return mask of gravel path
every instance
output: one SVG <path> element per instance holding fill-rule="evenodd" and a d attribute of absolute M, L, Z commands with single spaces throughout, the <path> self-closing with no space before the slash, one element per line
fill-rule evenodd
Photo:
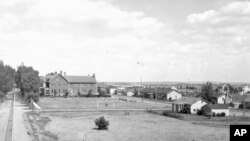
<path fill-rule="evenodd" d="M 26 122 L 24 119 L 24 113 L 29 111 L 28 107 L 22 102 L 22 99 L 15 99 L 14 109 L 13 130 L 13 141 L 30 141 L 32 140 L 31 136 L 28 135 L 28 131 L 26 127 L 27 127 Z"/>
<path fill-rule="evenodd" d="M 0 106 L 0 141 L 4 141 L 5 139 L 6 132 L 8 123 L 9 116 L 10 112 L 11 100 L 10 98 L 6 98 L 8 99 L 4 101 Z"/>

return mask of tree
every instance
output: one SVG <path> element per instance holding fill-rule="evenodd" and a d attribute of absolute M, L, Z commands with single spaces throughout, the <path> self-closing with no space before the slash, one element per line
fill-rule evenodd
<path fill-rule="evenodd" d="M 17 72 L 15 78 L 15 82 L 16 80 L 17 87 L 19 87 L 24 97 L 25 93 L 34 92 L 34 93 L 38 92 L 39 88 L 42 84 L 41 79 L 39 77 L 39 72 L 35 70 L 31 67 L 24 66 L 22 63 L 22 65 L 18 67 Z"/>
<path fill-rule="evenodd" d="M 0 91 L 1 91 L 5 94 L 9 91 L 11 90 L 15 83 L 15 73 L 16 73 L 15 69 L 14 69 L 11 67 L 7 65 L 4 65 L 3 61 L 0 60 Z"/>
<path fill-rule="evenodd" d="M 201 90 L 202 95 L 203 99 L 207 100 L 209 102 L 213 102 L 213 100 L 212 95 L 214 91 L 212 85 L 212 83 L 210 82 L 206 82 L 206 84 L 203 84 Z"/>

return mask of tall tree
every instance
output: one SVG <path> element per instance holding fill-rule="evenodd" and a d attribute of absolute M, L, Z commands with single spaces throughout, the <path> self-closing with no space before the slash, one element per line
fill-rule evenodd
<path fill-rule="evenodd" d="M 11 67 L 7 65 L 4 65 L 3 61 L 0 60 L 0 91 L 3 91 L 1 92 L 6 93 L 11 90 L 15 82 L 15 69 L 14 69 Z"/>
<path fill-rule="evenodd" d="M 213 86 L 211 82 L 206 82 L 206 84 L 203 84 L 201 89 L 202 97 L 209 102 L 213 102 L 212 93 L 213 95 L 214 89 L 213 91 Z"/>
<path fill-rule="evenodd" d="M 38 92 L 39 88 L 41 85 L 41 79 L 39 77 L 39 72 L 35 70 L 31 67 L 25 66 L 22 64 L 22 65 L 18 67 L 15 79 L 17 86 L 18 87 L 19 87 L 23 95 L 23 97 L 25 93 L 34 92 Z"/>

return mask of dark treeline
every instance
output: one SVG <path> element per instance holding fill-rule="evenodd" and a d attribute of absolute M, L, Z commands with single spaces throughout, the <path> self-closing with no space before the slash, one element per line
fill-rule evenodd
<path fill-rule="evenodd" d="M 20 89 L 23 97 L 33 97 L 33 95 L 37 95 L 39 88 L 42 84 L 42 83 L 39 77 L 39 73 L 38 71 L 33 69 L 32 67 L 23 65 L 18 66 L 17 70 L 16 70 L 11 67 L 7 65 L 4 65 L 3 61 L 0 60 L 0 95 L 2 98 L 5 97 L 6 93 L 12 89 L 14 87 L 16 87 Z"/>
<path fill-rule="evenodd" d="M 15 83 L 15 68 L 14 70 L 11 66 L 5 65 L 4 65 L 3 61 L 0 60 L 0 99 L 2 100 L 5 96 L 7 92 L 11 90 Z"/>

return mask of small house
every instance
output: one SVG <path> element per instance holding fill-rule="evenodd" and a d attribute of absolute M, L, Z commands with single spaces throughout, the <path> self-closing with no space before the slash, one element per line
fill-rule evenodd
<path fill-rule="evenodd" d="M 202 107 L 208 103 L 201 98 L 187 97 L 183 97 L 178 100 L 172 103 L 172 112 L 183 112 L 188 113 L 195 114 L 200 110 L 201 110 Z"/>
<path fill-rule="evenodd" d="M 220 93 L 213 93 L 212 96 L 212 98 L 215 104 L 228 104 L 232 102 L 232 96 L 228 94 Z"/>
<path fill-rule="evenodd" d="M 228 105 L 224 104 L 213 104 L 209 105 L 206 105 L 202 108 L 207 110 L 203 110 L 207 112 L 204 114 L 213 113 L 211 114 L 216 115 L 224 113 L 226 115 L 224 116 L 229 116 L 229 109 Z"/>

